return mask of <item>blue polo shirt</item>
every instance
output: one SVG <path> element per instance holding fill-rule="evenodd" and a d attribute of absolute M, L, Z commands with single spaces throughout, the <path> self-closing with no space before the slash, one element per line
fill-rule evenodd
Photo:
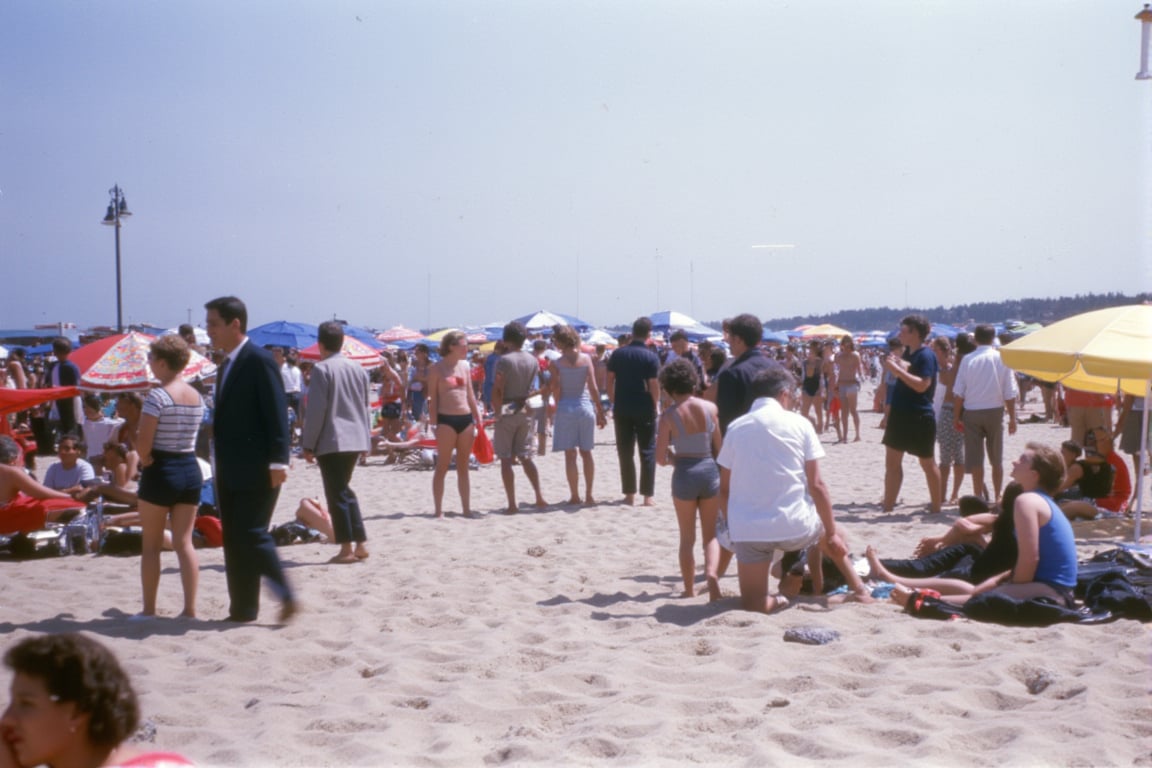
<path fill-rule="evenodd" d="M 607 368 L 615 377 L 613 410 L 615 414 L 637 418 L 655 418 L 656 406 L 648 389 L 648 380 L 658 378 L 660 365 L 658 356 L 646 346 L 645 341 L 633 341 L 629 345 L 614 352 L 608 360 Z"/>
<path fill-rule="evenodd" d="M 925 345 L 912 353 L 905 352 L 904 359 L 909 361 L 908 373 L 920 378 L 931 378 L 932 382 L 925 392 L 918 393 L 898 378 L 892 390 L 891 407 L 896 409 L 924 414 L 934 413 L 932 405 L 938 376 L 938 364 L 935 354 Z"/>

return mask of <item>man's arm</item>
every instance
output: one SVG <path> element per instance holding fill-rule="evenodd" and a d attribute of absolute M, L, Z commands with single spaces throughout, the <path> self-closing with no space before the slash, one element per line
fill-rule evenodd
<path fill-rule="evenodd" d="M 308 402 L 301 434 L 301 446 L 305 460 L 312 462 L 322 428 L 329 416 L 328 412 L 330 381 L 328 373 L 323 366 L 317 365 L 314 369 L 310 380 Z"/>
<path fill-rule="evenodd" d="M 279 370 L 270 356 L 266 357 L 260 356 L 255 361 L 257 369 L 254 373 L 257 377 L 257 405 L 260 410 L 259 417 L 263 424 L 263 428 L 267 435 L 267 445 L 270 481 L 273 488 L 278 487 L 287 479 L 287 469 L 289 461 L 290 447 L 287 422 L 287 401 L 282 378 Z"/>
<path fill-rule="evenodd" d="M 647 389 L 653 401 L 654 407 L 658 416 L 660 411 L 660 389 L 658 379 L 654 378 L 646 380 Z"/>
<path fill-rule="evenodd" d="M 494 376 L 491 398 L 491 403 L 495 417 L 498 421 L 501 415 L 504 398 L 505 376 L 499 369 L 498 364 Z"/>
<path fill-rule="evenodd" d="M 821 476 L 818 459 L 812 459 L 805 462 L 805 471 L 808 485 L 808 489 L 824 528 L 824 548 L 831 558 L 835 560 L 843 557 L 849 551 L 837 531 L 831 501 L 830 493 Z"/>
<path fill-rule="evenodd" d="M 607 396 L 610 404 L 614 409 L 615 403 L 615 385 L 616 377 L 614 372 L 610 369 L 606 372 L 606 383 L 605 387 Z"/>

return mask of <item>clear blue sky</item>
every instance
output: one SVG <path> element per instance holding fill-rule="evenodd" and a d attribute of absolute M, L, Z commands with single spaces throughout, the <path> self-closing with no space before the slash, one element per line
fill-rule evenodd
<path fill-rule="evenodd" d="M 124 320 L 169 325 L 203 319 L 203 301 L 230 292 L 248 301 L 252 323 L 341 317 L 360 325 L 432 327 L 500 321 L 544 307 L 609 325 L 670 308 L 710 321 L 746 310 L 768 317 L 877 306 L 933 305 L 1094 292 L 1152 290 L 1152 82 L 1137 82 L 1140 2 L 745 0 L 405 2 L 74 2 L 10 0 L 0 5 L 0 245 L 5 287 L 0 328 L 63 320 L 87 325 L 115 323 L 114 232 L 100 224 L 113 183 L 123 186 L 133 215 L 123 226 Z"/>

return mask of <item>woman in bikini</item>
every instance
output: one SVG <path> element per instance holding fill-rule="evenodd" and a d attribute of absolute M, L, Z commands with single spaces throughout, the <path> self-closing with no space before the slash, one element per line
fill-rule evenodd
<path fill-rule="evenodd" d="M 848 442 L 848 423 L 851 416 L 855 431 L 855 442 L 860 442 L 860 417 L 858 411 L 858 398 L 862 376 L 862 363 L 860 355 L 856 350 L 853 338 L 849 335 L 844 335 L 841 340 L 840 352 L 834 360 L 839 371 L 838 386 L 841 403 L 840 418 L 842 438 L 843 442 Z"/>
<path fill-rule="evenodd" d="M 427 388 L 430 424 L 437 442 L 437 458 L 433 479 L 434 513 L 437 518 L 444 516 L 442 507 L 445 479 L 455 450 L 458 485 L 464 517 L 474 517 L 470 505 L 469 459 L 476 433 L 476 424 L 483 424 L 471 382 L 470 369 L 467 359 L 467 342 L 464 333 L 453 331 L 443 337 L 440 348 L 441 360 L 429 367 Z"/>
<path fill-rule="evenodd" d="M 808 348 L 808 354 L 803 363 L 803 378 L 801 384 L 801 414 L 812 421 L 819 435 L 824 431 L 824 420 L 822 372 L 823 361 L 820 355 L 820 345 L 818 341 L 812 341 Z M 810 416 L 809 411 L 815 406 L 815 420 Z"/>

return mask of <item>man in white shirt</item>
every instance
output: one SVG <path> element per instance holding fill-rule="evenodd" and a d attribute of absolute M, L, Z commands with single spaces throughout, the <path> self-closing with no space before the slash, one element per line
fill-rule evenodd
<path fill-rule="evenodd" d="M 795 382 L 793 376 L 779 365 L 758 372 L 750 383 L 750 392 L 755 398 L 748 413 L 730 422 L 718 460 L 721 468 L 720 508 L 726 519 L 734 553 L 737 559 L 742 606 L 745 610 L 769 613 L 788 604 L 784 597 L 768 595 L 769 572 L 775 550 L 797 552 L 819 542 L 830 558 L 842 559 L 848 550 L 836 530 L 830 494 L 820 474 L 819 460 L 825 454 L 811 421 L 790 410 Z"/>
<path fill-rule="evenodd" d="M 953 388 L 956 429 L 964 434 L 965 466 L 971 476 L 975 495 L 988 499 L 984 481 L 984 465 L 985 445 L 992 470 L 992 482 L 996 501 L 1000 500 L 1003 483 L 1003 417 L 1006 409 L 1009 417 L 1008 432 L 1014 435 L 1017 429 L 1016 404 L 1018 389 L 1014 373 L 1003 363 L 998 350 L 994 347 L 995 329 L 992 325 L 983 324 L 976 327 L 974 333 L 977 349 L 964 357 L 959 366 Z"/>

